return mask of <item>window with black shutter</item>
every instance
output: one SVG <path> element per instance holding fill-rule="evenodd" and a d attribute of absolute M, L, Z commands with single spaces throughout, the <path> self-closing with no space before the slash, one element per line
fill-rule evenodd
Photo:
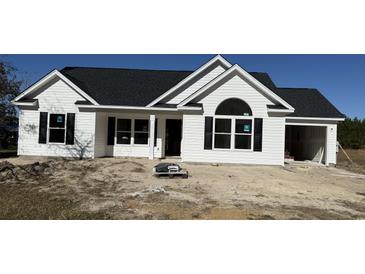
<path fill-rule="evenodd" d="M 252 135 L 252 120 L 250 119 L 235 119 L 235 149 L 251 149 Z"/>
<path fill-rule="evenodd" d="M 216 118 L 215 121 L 214 143 L 214 147 L 217 148 L 227 149 L 231 148 L 231 119 L 226 119 Z"/>
<path fill-rule="evenodd" d="M 131 144 L 131 137 L 132 133 L 131 124 L 131 119 L 118 119 L 117 122 L 116 137 L 117 135 L 117 144 Z"/>
<path fill-rule="evenodd" d="M 64 114 L 50 114 L 49 117 L 49 143 L 65 143 L 65 134 L 66 130 L 65 129 L 66 123 L 65 119 L 66 115 Z"/>
<path fill-rule="evenodd" d="M 251 108 L 247 103 L 240 99 L 236 98 L 230 98 L 225 100 L 217 106 L 215 114 L 213 118 L 213 149 L 238 150 L 247 150 L 252 151 L 254 146 L 254 133 L 256 133 L 254 120 Z"/>

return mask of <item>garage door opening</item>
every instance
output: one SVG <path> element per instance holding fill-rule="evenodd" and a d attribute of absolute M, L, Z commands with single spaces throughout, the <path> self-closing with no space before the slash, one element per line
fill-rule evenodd
<path fill-rule="evenodd" d="M 325 164 L 326 160 L 326 127 L 316 126 L 308 126 L 286 125 L 285 142 L 285 161 L 309 161 L 318 163 Z"/>

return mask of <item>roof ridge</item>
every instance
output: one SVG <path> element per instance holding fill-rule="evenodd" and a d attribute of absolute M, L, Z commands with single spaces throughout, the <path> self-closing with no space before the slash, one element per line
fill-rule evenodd
<path fill-rule="evenodd" d="M 140 71 L 150 71 L 167 72 L 190 72 L 190 73 L 194 71 L 195 70 L 177 70 L 153 69 L 147 69 L 129 68 L 122 68 L 104 67 L 90 67 L 72 66 L 67 66 L 63 68 L 62 67 L 61 71 L 72 69 L 94 69 L 99 70 L 97 69 L 112 70 L 121 70 Z"/>

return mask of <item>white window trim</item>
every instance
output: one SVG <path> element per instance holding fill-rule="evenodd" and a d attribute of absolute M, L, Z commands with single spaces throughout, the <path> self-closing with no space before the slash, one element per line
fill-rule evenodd
<path fill-rule="evenodd" d="M 253 152 L 254 138 L 254 117 L 252 116 L 234 116 L 220 115 L 216 115 L 214 116 L 213 117 L 213 127 L 212 150 L 221 151 L 233 151 L 244 152 L 242 151 L 249 152 Z M 251 135 L 251 144 L 250 149 L 239 149 L 235 148 L 235 134 L 240 135 Z M 231 121 L 231 133 L 216 133 L 215 130 L 215 124 L 216 119 L 230 119 Z M 230 134 L 231 140 L 230 144 L 230 148 L 216 148 L 215 145 L 215 134 L 219 134 L 226 135 Z M 251 133 L 236 133 L 235 131 L 236 120 L 251 120 Z"/>
<path fill-rule="evenodd" d="M 122 146 L 130 146 L 132 143 L 132 136 L 133 138 L 132 131 L 133 123 L 132 119 L 128 118 L 117 118 L 115 122 L 115 138 L 114 136 L 115 140 L 115 145 Z M 130 144 L 118 144 L 117 141 L 117 133 L 119 132 L 130 133 L 131 135 L 130 140 Z M 118 124 L 118 120 L 131 120 L 131 127 L 130 131 L 118 130 L 117 126 Z"/>
<path fill-rule="evenodd" d="M 148 118 L 138 118 L 120 117 L 116 117 L 115 122 L 115 131 L 114 142 L 114 146 L 123 147 L 149 147 L 150 143 L 150 133 L 149 135 L 150 127 L 150 122 Z M 130 144 L 118 144 L 117 141 L 117 132 L 130 132 L 128 131 L 118 131 L 117 128 L 117 123 L 119 119 L 131 120 L 131 140 Z M 147 120 L 148 122 L 148 140 L 147 144 L 136 144 L 134 143 L 134 139 L 135 129 L 134 131 L 135 125 L 135 120 Z M 147 132 L 137 131 L 137 133 L 145 133 Z"/>
<path fill-rule="evenodd" d="M 134 119 L 133 123 L 133 127 L 135 127 L 135 121 L 138 120 L 143 120 L 147 121 L 147 124 L 148 128 L 147 132 L 145 131 L 139 131 L 133 130 L 133 143 L 134 143 L 135 135 L 135 133 L 143 133 L 148 135 L 147 142 L 147 144 L 134 144 L 135 145 L 140 146 L 138 145 L 145 146 L 149 146 L 150 142 L 149 140 L 150 138 L 150 121 L 149 119 L 137 118 L 135 119 Z"/>
<path fill-rule="evenodd" d="M 231 122 L 231 131 L 230 133 L 220 132 L 216 133 L 215 129 L 216 119 L 231 119 L 230 117 L 226 116 L 214 116 L 213 123 L 213 142 L 212 146 L 213 150 L 225 150 L 227 151 L 232 150 L 232 119 Z M 230 135 L 230 148 L 215 148 L 215 134 L 224 135 Z"/>
<path fill-rule="evenodd" d="M 67 124 L 66 126 L 67 118 L 67 113 L 61 113 L 57 112 L 59 113 L 48 113 L 47 122 L 47 144 L 54 145 L 65 145 L 66 143 L 66 130 Z M 64 128 L 60 128 L 50 127 L 50 116 L 52 115 L 64 115 L 65 117 L 65 119 Z M 50 130 L 53 129 L 64 129 L 64 142 L 53 142 L 49 141 L 50 135 Z"/>
<path fill-rule="evenodd" d="M 65 145 L 66 143 L 66 132 L 67 124 L 66 126 L 67 118 L 67 113 L 55 112 L 48 112 L 47 123 L 47 144 L 52 145 Z M 49 140 L 50 134 L 51 136 L 50 131 L 52 129 L 64 129 L 65 131 L 64 135 L 63 136 L 63 143 L 59 142 L 52 142 Z M 51 119 L 51 115 L 65 115 L 65 126 L 64 128 L 56 127 L 50 127 Z"/>

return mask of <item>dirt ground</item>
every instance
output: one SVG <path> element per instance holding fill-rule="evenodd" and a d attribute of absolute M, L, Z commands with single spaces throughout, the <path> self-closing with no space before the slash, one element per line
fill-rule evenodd
<path fill-rule="evenodd" d="M 365 219 L 365 176 L 342 169 L 312 165 L 260 166 L 196 164 L 181 163 L 182 167 L 189 171 L 189 178 L 160 179 L 153 177 L 151 173 L 152 167 L 159 162 L 133 158 L 102 158 L 91 160 L 70 160 L 22 157 L 0 160 L 3 170 L 0 174 L 0 219 Z"/>

